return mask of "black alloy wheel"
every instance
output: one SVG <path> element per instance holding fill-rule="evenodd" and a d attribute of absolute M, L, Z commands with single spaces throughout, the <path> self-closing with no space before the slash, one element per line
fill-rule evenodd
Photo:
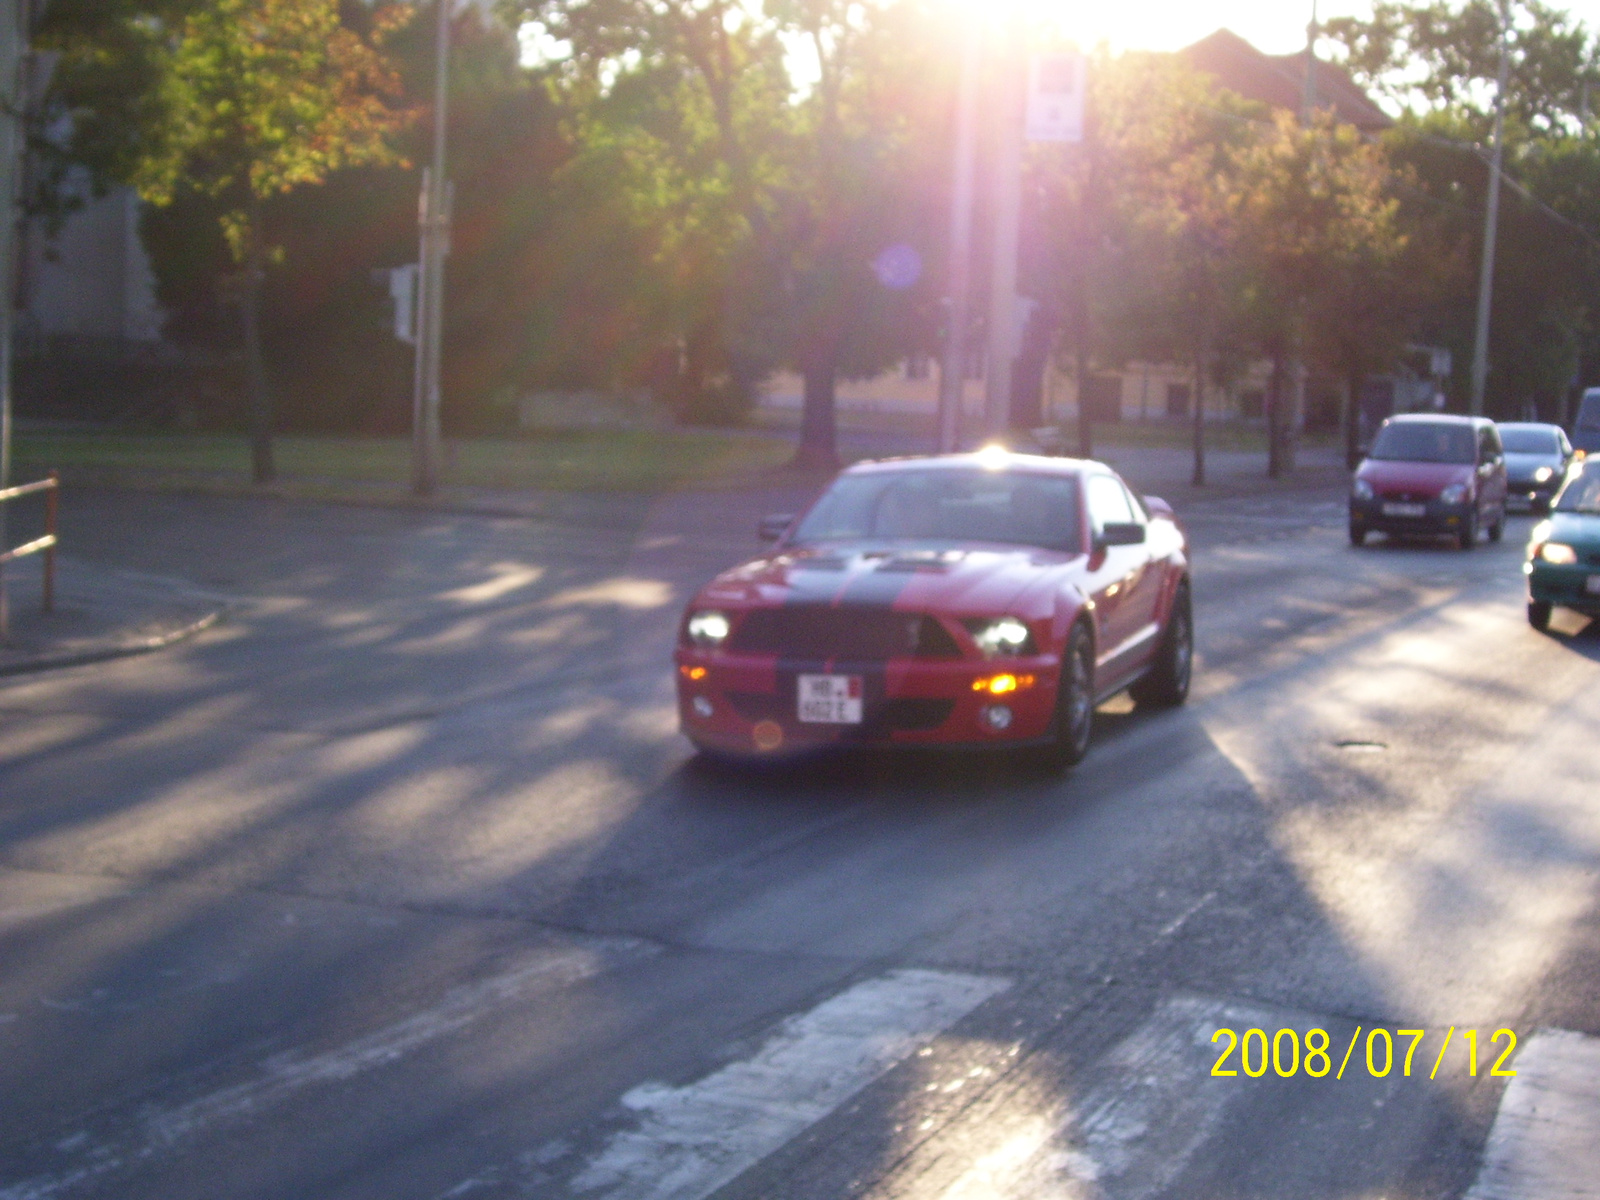
<path fill-rule="evenodd" d="M 1193 624 L 1192 605 L 1188 584 L 1179 585 L 1160 648 L 1150 671 L 1129 689 L 1132 697 L 1140 707 L 1177 707 L 1184 703 L 1189 692 L 1193 660 Z"/>
<path fill-rule="evenodd" d="M 1552 607 L 1551 603 L 1529 599 L 1527 603 L 1527 615 L 1530 626 L 1540 632 L 1545 632 L 1548 628 L 1552 613 Z"/>
<path fill-rule="evenodd" d="M 1094 710 L 1094 648 L 1089 629 L 1081 622 L 1073 627 L 1062 656 L 1061 673 L 1053 724 L 1053 739 L 1045 754 L 1048 765 L 1057 770 L 1076 765 L 1086 755 L 1092 735 Z"/>

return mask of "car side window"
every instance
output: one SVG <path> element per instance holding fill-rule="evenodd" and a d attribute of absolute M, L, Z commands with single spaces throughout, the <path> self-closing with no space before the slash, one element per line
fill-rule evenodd
<path fill-rule="evenodd" d="M 1108 524 L 1131 523 L 1137 520 L 1133 508 L 1126 492 L 1118 480 L 1106 475 L 1092 475 L 1087 482 L 1087 500 L 1091 526 L 1095 533 L 1102 533 Z"/>

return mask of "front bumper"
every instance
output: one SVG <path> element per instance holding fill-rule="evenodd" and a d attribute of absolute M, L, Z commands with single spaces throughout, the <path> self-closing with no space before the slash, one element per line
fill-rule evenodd
<path fill-rule="evenodd" d="M 896 659 L 885 662 L 799 661 L 680 648 L 675 653 L 680 728 L 699 746 L 734 755 L 777 757 L 836 745 L 899 745 L 999 747 L 1039 743 L 1051 734 L 1060 665 L 1054 655 L 989 661 Z M 860 675 L 863 682 L 862 721 L 858 724 L 816 724 L 798 720 L 798 679 L 801 674 Z M 1032 678 L 1033 684 L 999 696 L 973 690 L 974 681 L 999 672 Z M 1010 723 L 1000 731 L 984 720 L 983 710 L 998 704 L 1010 709 Z"/>
<path fill-rule="evenodd" d="M 1600 594 L 1588 590 L 1589 578 L 1600 578 L 1600 565 L 1579 563 L 1573 565 L 1559 566 L 1539 561 L 1524 565 L 1528 578 L 1528 593 L 1531 600 L 1567 608 L 1592 617 L 1600 617 Z"/>
<path fill-rule="evenodd" d="M 1418 503 L 1423 510 L 1420 515 L 1403 515 L 1384 511 L 1386 505 L 1401 503 L 1379 497 L 1371 500 L 1360 500 L 1353 498 L 1349 501 L 1349 517 L 1351 525 L 1371 530 L 1403 536 L 1425 536 L 1457 533 L 1471 515 L 1475 501 L 1466 501 L 1455 504 L 1447 504 L 1436 499 Z"/>
<path fill-rule="evenodd" d="M 1509 481 L 1506 502 L 1508 510 L 1539 512 L 1548 511 L 1549 506 L 1562 481 L 1560 475 L 1542 483 L 1537 483 L 1527 480 Z"/>

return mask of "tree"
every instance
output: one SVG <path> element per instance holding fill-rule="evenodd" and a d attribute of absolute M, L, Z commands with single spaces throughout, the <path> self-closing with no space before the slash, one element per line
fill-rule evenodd
<path fill-rule="evenodd" d="M 336 0 L 206 0 L 166 25 L 154 56 L 157 84 L 135 141 L 128 177 L 146 201 L 163 207 L 192 192 L 218 203 L 218 221 L 237 271 L 226 283 L 238 303 L 243 331 L 249 393 L 253 478 L 260 483 L 274 478 L 272 450 L 273 417 L 261 346 L 259 309 L 267 268 L 281 257 L 264 224 L 264 207 L 268 200 L 323 181 L 343 167 L 399 163 L 392 141 L 411 116 L 390 103 L 398 97 L 398 80 L 376 44 L 405 18 L 398 5 L 380 9 L 370 37 L 365 38 L 342 19 Z"/>
<path fill-rule="evenodd" d="M 572 135 L 578 151 L 572 174 L 608 178 L 638 242 L 647 248 L 649 273 L 640 280 L 660 329 L 658 390 L 665 391 L 681 415 L 691 420 L 725 418 L 742 408 L 766 364 L 737 361 L 728 330 L 736 304 L 730 278 L 755 247 L 768 244 L 772 215 L 770 184 L 790 92 L 773 23 L 753 10 L 726 0 L 503 0 L 500 9 L 512 24 L 535 23 L 566 51 L 548 77 L 572 115 Z"/>
<path fill-rule="evenodd" d="M 1218 343 L 1229 341 L 1237 325 L 1242 194 L 1239 161 L 1259 129 L 1257 108 L 1215 88 L 1176 61 L 1152 56 L 1125 56 L 1097 88 L 1099 137 L 1108 147 L 1122 243 L 1121 286 L 1102 293 L 1121 301 L 1122 352 L 1189 362 L 1193 379 L 1191 421 L 1194 484 L 1205 483 L 1204 411 L 1207 388 L 1215 376 Z"/>
<path fill-rule="evenodd" d="M 1358 82 L 1404 106 L 1468 116 L 1480 138 L 1492 124 L 1494 87 L 1498 72 L 1502 0 L 1468 0 L 1458 6 L 1443 0 L 1378 0 L 1370 18 L 1341 17 L 1327 21 L 1322 32 L 1341 47 L 1344 63 Z M 1536 0 L 1508 0 L 1510 58 L 1507 93 L 1507 119 L 1513 141 L 1519 130 L 1529 134 L 1569 130 L 1588 117 L 1590 88 L 1600 87 L 1600 60 L 1585 28 L 1566 13 Z"/>
<path fill-rule="evenodd" d="M 1241 242 L 1255 280 L 1255 312 L 1262 341 L 1275 363 L 1268 401 L 1269 473 L 1275 477 L 1292 464 L 1294 422 L 1285 405 L 1286 366 L 1307 349 L 1319 314 L 1344 319 L 1327 299 L 1339 292 L 1340 280 L 1365 280 L 1374 263 L 1388 262 L 1402 251 L 1405 242 L 1397 223 L 1398 201 L 1391 195 L 1389 167 L 1381 147 L 1364 142 L 1353 127 L 1339 124 L 1330 112 L 1318 113 L 1309 124 L 1300 124 L 1292 114 L 1280 112 L 1240 157 L 1241 202 L 1239 210 L 1245 229 Z"/>
<path fill-rule="evenodd" d="M 781 28 L 805 39 L 815 53 L 819 77 L 808 95 L 794 105 L 774 190 L 778 219 L 774 222 L 766 277 L 746 294 L 769 311 L 765 323 L 778 357 L 798 369 L 804 381 L 802 430 L 795 463 L 806 468 L 836 468 L 835 393 L 838 378 L 871 376 L 908 355 L 931 347 L 935 308 L 926 263 L 934 257 L 945 162 L 942 143 L 929 135 L 944 124 L 947 73 L 928 69 L 929 12 L 916 3 L 870 6 L 851 0 L 788 0 L 773 7 Z"/>

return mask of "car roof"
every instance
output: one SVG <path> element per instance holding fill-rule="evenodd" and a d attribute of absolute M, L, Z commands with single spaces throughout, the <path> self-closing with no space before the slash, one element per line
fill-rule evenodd
<path fill-rule="evenodd" d="M 977 451 L 963 453 L 899 457 L 859 462 L 845 469 L 842 473 L 851 475 L 906 471 L 936 467 L 972 469 L 1003 469 L 1020 468 L 1040 474 L 1070 475 L 1090 471 L 1111 471 L 1105 464 L 1092 460 L 1009 452 Z"/>
<path fill-rule="evenodd" d="M 1491 422 L 1483 417 L 1444 413 L 1399 413 L 1387 418 L 1390 422 L 1411 424 L 1416 423 L 1426 424 L 1431 423 L 1470 426 L 1476 426 Z"/>
<path fill-rule="evenodd" d="M 1496 422 L 1497 426 L 1502 429 L 1546 431 L 1561 432 L 1561 426 L 1552 423 L 1536 422 Z"/>

